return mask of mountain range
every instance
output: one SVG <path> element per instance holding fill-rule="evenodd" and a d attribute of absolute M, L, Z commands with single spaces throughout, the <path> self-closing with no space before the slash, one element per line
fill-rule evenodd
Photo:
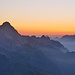
<path fill-rule="evenodd" d="M 68 42 L 75 42 L 75 35 L 65 35 L 60 38 L 55 38 L 58 39 L 59 41 Z"/>
<path fill-rule="evenodd" d="M 70 52 L 74 51 L 75 53 L 75 35 L 65 35 L 60 38 L 56 37 L 56 38 L 53 39 L 56 40 L 63 44 Z"/>
<path fill-rule="evenodd" d="M 74 72 L 75 66 L 75 53 L 73 52 L 69 52 L 69 50 L 59 42 L 57 41 L 52 40 L 47 36 L 42 35 L 41 37 L 31 36 L 26 36 L 20 35 L 16 29 L 8 22 L 4 22 L 0 27 L 0 75 L 75 75 L 75 70 Z"/>

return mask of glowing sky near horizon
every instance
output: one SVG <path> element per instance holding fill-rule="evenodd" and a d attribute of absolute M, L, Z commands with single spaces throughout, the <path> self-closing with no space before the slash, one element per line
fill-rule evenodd
<path fill-rule="evenodd" d="M 75 0 L 0 0 L 0 24 L 1 24 L 6 21 L 9 21 L 21 34 L 25 34 L 34 35 L 34 34 L 39 35 L 45 34 L 48 35 L 56 35 L 71 34 L 75 34 Z"/>

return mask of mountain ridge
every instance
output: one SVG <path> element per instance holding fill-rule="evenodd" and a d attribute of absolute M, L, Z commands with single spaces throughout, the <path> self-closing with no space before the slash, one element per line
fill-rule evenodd
<path fill-rule="evenodd" d="M 0 27 L 0 37 L 1 39 L 0 40 L 1 43 L 0 44 L 2 44 L 3 43 L 3 45 L 5 45 L 5 46 L 9 46 L 9 42 L 11 42 L 11 44 L 10 44 L 11 47 L 13 46 L 13 47 L 17 45 L 18 47 L 24 45 L 24 44 L 28 44 L 31 45 L 33 48 L 34 46 L 37 47 L 37 46 L 46 46 L 47 47 L 47 46 L 50 46 L 51 47 L 51 46 L 57 48 L 57 49 L 62 49 L 62 51 L 64 51 L 67 52 L 68 50 L 60 43 L 58 41 L 54 41 L 50 39 L 48 36 L 43 35 L 41 37 L 32 36 L 30 37 L 30 36 L 27 37 L 27 36 L 23 36 L 18 33 L 18 31 L 9 22 L 5 22 L 1 25 L 1 27 Z M 7 45 L 6 42 L 8 43 Z M 11 46 L 11 45 L 13 45 Z"/>
<path fill-rule="evenodd" d="M 6 75 L 4 74 L 11 75 L 75 75 L 75 71 L 71 69 L 75 69 L 75 63 L 74 58 L 75 60 L 75 55 L 74 55 L 75 53 L 71 53 L 67 51 L 69 50 L 63 46 L 60 42 L 52 40 L 51 39 L 50 37 L 44 35 L 40 37 L 32 36 L 22 36 L 18 34 L 18 33 L 13 30 L 16 30 L 11 28 L 11 24 L 7 23 L 4 23 L 2 27 L 0 29 L 0 75 Z M 12 32 L 13 34 L 10 33 Z M 7 24 L 9 25 L 6 25 Z"/>

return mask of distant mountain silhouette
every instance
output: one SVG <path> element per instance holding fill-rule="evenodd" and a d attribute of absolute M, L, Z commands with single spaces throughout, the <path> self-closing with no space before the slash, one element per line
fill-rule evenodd
<path fill-rule="evenodd" d="M 52 38 L 55 40 L 65 42 L 75 42 L 75 35 L 65 35 L 59 38 L 59 37 Z"/>
<path fill-rule="evenodd" d="M 22 44 L 28 44 L 32 46 L 33 48 L 33 46 L 36 47 L 37 45 L 40 46 L 48 46 L 53 47 L 58 49 L 62 49 L 60 50 L 65 52 L 68 51 L 63 45 L 56 41 L 50 40 L 51 39 L 47 36 L 44 36 L 44 35 L 39 38 L 38 36 L 38 39 L 35 35 L 35 37 L 31 36 L 32 37 L 28 36 L 29 37 L 25 36 L 21 36 L 15 28 L 8 22 L 4 22 L 0 27 L 0 44 L 5 47 L 12 48 L 20 46 L 22 46 Z"/>
<path fill-rule="evenodd" d="M 69 51 L 75 51 L 75 35 L 65 35 L 60 38 L 54 38 L 54 40 L 56 40 L 60 42 L 67 48 L 68 48 Z"/>
<path fill-rule="evenodd" d="M 61 41 L 65 41 L 69 42 L 67 41 L 75 42 L 75 35 L 66 35 L 61 38 L 60 39 Z"/>
<path fill-rule="evenodd" d="M 35 35 L 33 36 L 24 36 L 20 35 L 16 29 L 8 22 L 4 22 L 0 27 L 0 75 L 75 75 L 75 55 L 74 55 L 75 53 L 70 53 L 67 48 L 64 47 L 60 42 L 52 40 L 51 39 L 50 37 L 43 35 L 40 37 L 36 37 Z"/>

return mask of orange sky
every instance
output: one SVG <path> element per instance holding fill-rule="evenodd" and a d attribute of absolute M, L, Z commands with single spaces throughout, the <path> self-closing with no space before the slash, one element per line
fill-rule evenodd
<path fill-rule="evenodd" d="M 69 0 L 71 1 L 65 0 L 52 0 L 54 1 L 50 0 L 36 0 L 38 1 L 32 0 L 15 0 L 17 1 L 13 0 L 14 1 L 10 0 L 6 0 L 8 1 L 2 0 L 0 3 L 0 24 L 1 24 L 6 21 L 9 21 L 18 31 L 20 33 L 26 35 L 24 34 L 28 35 L 26 34 L 31 35 L 43 35 L 41 34 L 50 35 L 60 35 L 71 34 L 75 34 L 75 3 L 74 5 L 75 1 L 73 0 Z"/>
<path fill-rule="evenodd" d="M 44 35 L 42 34 L 49 35 L 62 35 L 71 34 L 75 34 L 75 22 L 70 20 L 71 21 L 59 21 L 61 20 L 55 21 L 57 20 L 53 21 L 55 20 L 49 21 L 28 21 L 24 20 L 26 21 L 22 20 L 18 21 L 20 20 L 15 21 L 17 20 L 8 20 L 11 24 L 11 25 L 15 27 L 15 29 L 17 29 L 20 34 L 25 35 Z M 0 20 L 1 24 L 7 20 L 3 21 L 5 20 Z"/>

